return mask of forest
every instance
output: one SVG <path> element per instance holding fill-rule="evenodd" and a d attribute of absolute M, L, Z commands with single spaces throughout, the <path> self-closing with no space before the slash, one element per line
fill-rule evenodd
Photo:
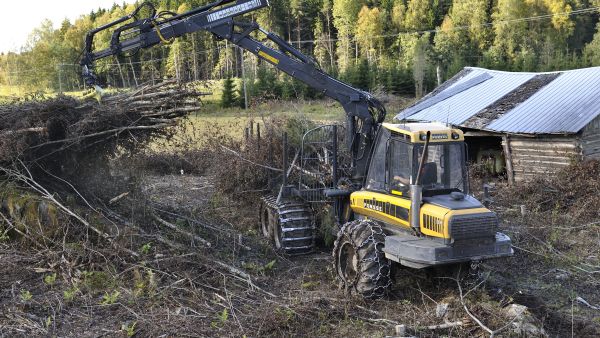
<path fill-rule="evenodd" d="M 322 69 L 362 89 L 420 97 L 466 66 L 474 66 L 513 71 L 552 71 L 600 65 L 600 0 L 275 0 L 271 0 L 271 7 L 255 13 L 249 19 L 257 21 L 263 28 L 278 34 L 318 62 Z M 215 40 L 209 33 L 198 32 L 157 47 L 97 62 L 97 70 L 105 86 L 128 87 L 166 77 L 174 77 L 183 81 L 215 80 L 245 76 L 248 80 L 251 95 L 273 98 L 315 97 L 315 93 L 227 42 Z M 72 22 L 64 21 L 55 29 L 52 22 L 44 21 L 32 32 L 28 41 L 18 53 L 11 52 L 0 55 L 0 85 L 15 86 L 31 91 L 74 91 L 84 89 L 78 65 L 86 32 L 132 12 L 138 4 L 122 4 L 108 10 L 96 9 Z M 181 13 L 209 2 L 205 0 L 151 0 L 158 10 Z M 109 47 L 110 33 L 106 32 L 97 36 L 95 48 Z"/>
<path fill-rule="evenodd" d="M 321 95 L 236 46 L 202 31 L 149 48 L 95 62 L 101 91 L 84 87 L 80 64 L 86 33 L 135 11 L 141 0 L 104 9 L 91 8 L 74 21 L 40 23 L 21 50 L 0 55 L 0 337 L 460 337 L 600 337 L 600 161 L 589 159 L 600 146 L 595 136 L 598 117 L 578 134 L 526 136 L 510 132 L 468 133 L 469 145 L 451 125 L 407 123 L 390 126 L 352 115 L 365 112 L 367 100 L 377 118 L 383 115 L 377 103 L 363 96 L 347 106 L 319 99 Z M 600 0 L 270 0 L 271 5 L 239 20 L 253 20 L 313 58 L 325 72 L 371 92 L 389 108 L 390 117 L 469 65 L 509 71 L 542 72 L 600 66 Z M 499 117 L 555 77 L 548 75 L 522 83 L 509 96 L 511 104 L 493 104 L 472 117 L 483 120 Z M 148 0 L 165 16 L 183 13 L 215 0 Z M 561 116 L 561 126 L 583 118 L 599 99 L 579 95 L 575 113 Z M 95 50 L 110 47 L 110 30 L 97 35 Z M 248 110 L 241 110 L 241 91 L 245 82 L 250 99 Z M 541 166 L 547 162 L 562 168 L 557 174 Z M 509 180 L 519 169 L 528 180 Z"/>

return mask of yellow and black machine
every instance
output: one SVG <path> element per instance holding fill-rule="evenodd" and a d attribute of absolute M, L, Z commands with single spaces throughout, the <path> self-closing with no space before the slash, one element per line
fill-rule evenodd
<path fill-rule="evenodd" d="M 498 231 L 498 219 L 496 214 L 487 209 L 476 199 L 468 194 L 469 190 L 466 163 L 466 147 L 462 131 L 441 124 L 427 123 L 385 124 L 381 126 L 374 147 L 363 187 L 349 195 L 349 206 L 355 216 L 340 229 L 334 250 L 335 270 L 346 287 L 367 297 L 381 297 L 390 285 L 388 273 L 391 262 L 418 269 L 436 266 L 469 262 L 513 255 L 510 237 Z"/>
<path fill-rule="evenodd" d="M 269 6 L 268 0 L 221 0 L 183 13 L 157 12 L 152 3 L 144 3 L 132 13 L 87 33 L 81 65 L 85 82 L 95 87 L 101 80 L 94 70 L 94 62 L 100 59 L 151 47 L 197 31 L 210 32 L 219 39 L 225 39 L 341 104 L 346 113 L 345 133 L 337 133 L 342 126 L 322 126 L 309 131 L 303 137 L 297 162 L 289 163 L 287 154 L 284 150 L 283 175 L 276 194 L 266 196 L 260 208 L 260 228 L 263 235 L 271 240 L 277 248 L 288 254 L 303 254 L 313 251 L 318 224 L 314 211 L 325 205 L 331 205 L 338 225 L 333 253 L 335 270 L 346 289 L 370 298 L 382 297 L 391 286 L 391 267 L 393 263 L 417 269 L 475 261 L 512 255 L 511 240 L 498 231 L 498 217 L 469 195 L 464 137 L 461 131 L 441 124 L 428 123 L 385 124 L 386 111 L 384 106 L 370 94 L 337 80 L 321 70 L 316 62 L 275 34 L 263 30 L 256 22 L 238 21 L 237 18 Z M 94 36 L 106 30 L 112 30 L 111 46 L 102 50 L 94 51 Z M 345 134 L 349 160 L 340 160 L 338 145 L 339 134 Z M 292 169 L 299 172 L 295 179 L 289 179 Z"/>

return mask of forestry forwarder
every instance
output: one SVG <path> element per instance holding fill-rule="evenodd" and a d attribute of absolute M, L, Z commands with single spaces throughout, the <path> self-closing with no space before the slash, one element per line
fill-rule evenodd
<path fill-rule="evenodd" d="M 304 134 L 299 165 L 289 165 L 286 152 L 284 156 L 284 174 L 278 196 L 264 197 L 260 212 L 261 233 L 273 240 L 278 248 L 289 254 L 300 254 L 312 251 L 315 238 L 314 204 L 318 202 L 332 204 L 339 228 L 333 254 L 335 270 L 345 289 L 372 299 L 383 296 L 391 285 L 391 262 L 416 269 L 476 261 L 513 255 L 510 238 L 498 231 L 498 217 L 469 194 L 466 164 L 466 147 L 462 131 L 441 124 L 427 123 L 383 124 L 386 114 L 384 106 L 370 94 L 352 87 L 333 78 L 319 69 L 316 63 L 276 35 L 263 30 L 254 22 L 238 22 L 234 18 L 268 6 L 268 0 L 223 0 L 180 14 L 168 12 L 157 13 L 152 4 L 144 3 L 131 14 L 92 31 L 87 34 L 82 62 L 84 80 L 93 87 L 97 82 L 93 66 L 95 60 L 153 46 L 196 31 L 206 31 L 233 43 L 340 103 L 346 112 L 346 139 L 352 159 L 345 171 L 338 168 L 337 126 L 322 126 Z M 113 30 L 110 48 L 93 51 L 93 39 L 96 34 L 109 29 Z M 300 181 L 296 186 L 288 182 L 290 167 L 300 170 Z M 271 47 L 253 37 L 252 33 L 262 33 L 277 49 Z M 151 14 L 139 17 L 144 6 Z M 332 170 L 322 170 L 326 163 Z"/>

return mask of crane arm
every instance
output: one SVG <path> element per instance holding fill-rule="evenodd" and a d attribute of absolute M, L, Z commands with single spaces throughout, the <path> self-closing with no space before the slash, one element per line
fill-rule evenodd
<path fill-rule="evenodd" d="M 97 80 L 94 70 L 94 62 L 99 59 L 147 48 L 198 31 L 212 32 L 217 38 L 227 40 L 271 64 L 280 70 L 340 103 L 346 112 L 347 127 L 349 146 L 353 155 L 356 175 L 361 176 L 365 174 L 368 154 L 377 129 L 384 120 L 386 115 L 385 107 L 369 93 L 355 88 L 334 78 L 321 70 L 314 60 L 305 55 L 275 34 L 265 31 L 255 22 L 237 22 L 234 18 L 268 6 L 268 0 L 222 0 L 178 15 L 168 12 L 157 13 L 152 4 L 144 3 L 132 13 L 108 24 L 91 31 L 86 36 L 85 49 L 81 62 L 84 78 L 87 84 L 96 85 Z M 113 32 L 109 48 L 94 52 L 93 43 L 95 35 L 111 28 Z M 250 35 L 256 32 L 261 34 L 277 48 L 271 47 Z M 139 14 L 145 6 L 151 11 L 147 17 L 139 18 Z"/>

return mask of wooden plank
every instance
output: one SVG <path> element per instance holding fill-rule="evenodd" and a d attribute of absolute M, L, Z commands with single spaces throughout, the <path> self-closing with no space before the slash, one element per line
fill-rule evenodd
<path fill-rule="evenodd" d="M 598 116 L 587 125 L 584 129 L 583 134 L 584 136 L 591 135 L 597 135 L 600 131 L 600 116 Z"/>
<path fill-rule="evenodd" d="M 513 168 L 523 167 L 526 168 L 531 168 L 526 170 L 532 170 L 530 171 L 536 170 L 536 168 L 540 169 L 553 168 L 563 168 L 567 167 L 571 164 L 569 163 L 551 162 L 529 161 L 525 160 L 520 160 L 522 161 L 514 161 L 513 166 Z"/>
<path fill-rule="evenodd" d="M 515 180 L 515 177 L 513 167 L 513 163 L 512 161 L 510 140 L 508 135 L 504 136 L 503 135 L 503 140 L 502 145 L 503 145 L 506 163 L 506 167 L 508 176 L 508 181 L 510 185 L 514 184 Z"/>
<path fill-rule="evenodd" d="M 600 153 L 600 148 L 593 148 L 591 149 L 587 149 L 587 150 L 583 152 L 583 158 L 588 158 L 588 157 L 593 155 L 598 154 Z"/>
<path fill-rule="evenodd" d="M 543 170 L 533 171 L 519 170 L 515 170 L 515 178 L 518 176 L 533 176 L 531 177 L 538 176 L 544 176 L 546 177 L 555 175 L 558 172 L 564 168 L 560 168 L 562 169 L 555 169 Z"/>
<path fill-rule="evenodd" d="M 590 154 L 586 156 L 586 159 L 600 159 L 600 152 L 596 153 Z"/>
<path fill-rule="evenodd" d="M 530 168 L 531 170 L 548 168 L 556 168 L 560 167 L 561 168 L 566 167 L 570 165 L 570 163 L 562 162 L 553 162 L 555 163 L 547 162 L 533 161 L 521 160 L 517 161 L 513 160 L 513 167 L 515 171 L 518 167 Z"/>
<path fill-rule="evenodd" d="M 511 150 L 516 153 L 517 152 L 523 153 L 530 152 L 546 152 L 550 154 L 563 154 L 576 153 L 574 154 L 580 153 L 581 149 L 577 148 L 561 148 L 553 147 L 555 148 L 547 147 L 548 148 L 540 147 L 527 147 L 529 148 L 521 147 L 516 147 L 511 145 Z"/>
<path fill-rule="evenodd" d="M 577 144 L 577 138 L 574 136 L 570 137 L 554 138 L 512 138 L 511 141 L 516 144 L 546 144 L 550 143 L 561 144 Z"/>
<path fill-rule="evenodd" d="M 513 137 L 510 142 L 514 142 L 518 143 L 520 142 L 533 143 L 576 143 L 576 136 L 567 136 L 563 137 L 541 137 L 533 138 Z"/>
<path fill-rule="evenodd" d="M 592 146 L 598 144 L 600 144 L 600 135 L 598 136 L 593 138 L 591 137 L 582 139 L 582 144 L 584 148 L 587 146 Z"/>
<path fill-rule="evenodd" d="M 540 161 L 556 161 L 570 163 L 573 156 L 579 154 L 560 154 L 562 155 L 557 154 L 537 153 L 521 153 L 513 152 L 512 156 L 513 160 L 528 159 Z"/>
<path fill-rule="evenodd" d="M 560 150 L 576 150 L 579 146 L 579 144 L 557 143 L 542 143 L 544 142 L 536 143 L 524 143 L 515 141 L 511 141 L 511 147 L 514 149 L 538 149 L 545 150 L 543 149 Z"/>
<path fill-rule="evenodd" d="M 570 165 L 568 164 L 545 164 L 533 162 L 522 162 L 524 163 L 518 162 L 520 163 L 513 163 L 513 170 L 515 171 L 540 172 L 544 172 L 548 170 L 554 171 L 566 168 Z"/>
<path fill-rule="evenodd" d="M 542 157 L 543 156 L 555 158 L 553 157 L 561 157 L 568 158 L 580 156 L 583 153 L 580 151 L 562 151 L 558 152 L 552 151 L 530 150 L 525 150 L 525 151 L 515 148 L 511 148 L 513 156 L 538 156 Z"/>

